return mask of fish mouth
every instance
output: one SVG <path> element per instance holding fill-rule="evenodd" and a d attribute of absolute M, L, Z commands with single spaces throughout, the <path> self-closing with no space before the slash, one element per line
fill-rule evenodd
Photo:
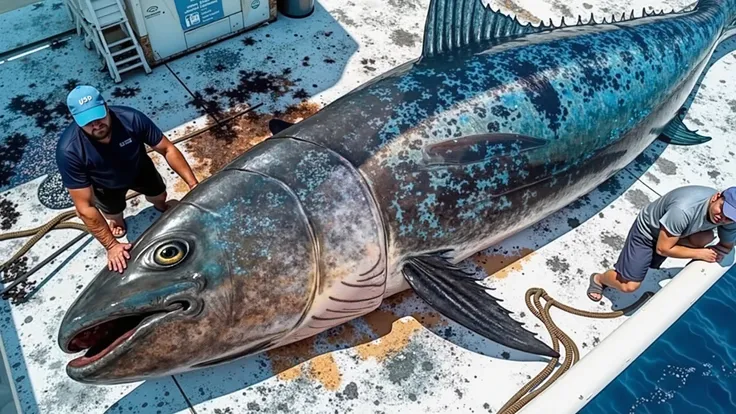
<path fill-rule="evenodd" d="M 188 297 L 173 299 L 161 308 L 110 317 L 92 323 L 72 335 L 65 348 L 68 353 L 86 352 L 82 355 L 70 361 L 67 366 L 70 375 L 77 377 L 86 376 L 80 371 L 96 370 L 92 365 L 103 366 L 107 360 L 125 352 L 138 337 L 144 336 L 158 325 L 164 318 L 169 319 L 179 316 L 187 317 L 196 316 L 203 308 L 201 301 Z"/>

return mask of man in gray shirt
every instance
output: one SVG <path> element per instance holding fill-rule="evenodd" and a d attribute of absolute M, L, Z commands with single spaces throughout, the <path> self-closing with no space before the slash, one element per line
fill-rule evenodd
<path fill-rule="evenodd" d="M 667 257 L 701 260 L 708 262 L 720 261 L 724 255 L 732 249 L 736 238 L 736 187 L 731 187 L 722 192 L 709 187 L 692 185 L 681 187 L 671 191 L 648 205 L 640 212 L 630 230 L 623 248 L 613 269 L 591 275 L 588 296 L 592 301 L 600 301 L 603 287 L 614 288 L 627 293 L 635 291 L 644 279 L 649 268 L 658 269 Z M 706 247 L 715 240 L 713 229 L 717 229 L 719 240 L 718 245 Z"/>

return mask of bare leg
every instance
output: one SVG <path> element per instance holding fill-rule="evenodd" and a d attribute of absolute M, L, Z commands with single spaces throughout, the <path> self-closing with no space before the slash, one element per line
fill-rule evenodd
<path fill-rule="evenodd" d="M 125 232 L 125 225 L 124 221 L 123 212 L 115 215 L 109 215 L 101 212 L 103 216 L 107 219 L 113 236 L 118 237 L 122 236 Z"/>
<path fill-rule="evenodd" d="M 594 282 L 603 286 L 613 288 L 625 293 L 630 293 L 639 288 L 641 282 L 629 281 L 621 277 L 619 273 L 611 268 L 602 274 L 594 274 Z M 713 231 L 703 231 L 692 235 L 686 238 L 680 239 L 679 244 L 695 248 L 701 248 L 709 244 L 715 239 Z M 601 294 L 592 291 L 589 295 L 590 298 L 596 301 L 600 300 Z"/>
<path fill-rule="evenodd" d="M 613 288 L 625 293 L 630 293 L 638 289 L 641 284 L 641 282 L 630 281 L 623 278 L 621 276 L 618 272 L 612 269 L 610 269 L 601 274 L 597 273 L 593 276 L 594 282 L 604 287 Z M 589 292 L 589 298 L 595 301 L 599 301 L 602 296 L 600 293 L 594 292 Z"/>
<path fill-rule="evenodd" d="M 167 194 L 166 190 L 160 194 L 154 197 L 152 197 L 146 196 L 146 200 L 153 204 L 156 209 L 162 212 L 167 210 L 168 206 L 166 202 Z"/>
<path fill-rule="evenodd" d="M 685 239 L 681 239 L 677 244 L 682 244 L 689 247 L 698 248 L 702 248 L 706 246 L 712 242 L 716 238 L 712 230 L 696 233 L 691 235 Z"/>

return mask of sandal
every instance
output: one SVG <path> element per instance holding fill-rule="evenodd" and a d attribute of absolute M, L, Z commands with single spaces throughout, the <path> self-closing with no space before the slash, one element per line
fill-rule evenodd
<path fill-rule="evenodd" d="M 589 282 L 589 286 L 587 291 L 587 295 L 589 299 L 595 302 L 600 301 L 603 297 L 602 293 L 604 286 L 596 282 L 595 282 L 594 278 L 597 273 L 593 273 L 590 277 Z M 600 294 L 600 298 L 594 299 L 590 294 Z"/>

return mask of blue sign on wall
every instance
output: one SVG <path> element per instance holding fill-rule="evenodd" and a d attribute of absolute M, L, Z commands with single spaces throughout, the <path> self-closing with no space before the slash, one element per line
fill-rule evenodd
<path fill-rule="evenodd" d="M 175 0 L 176 9 L 179 16 L 182 29 L 186 31 L 210 23 L 223 17 L 223 11 L 222 0 Z"/>

